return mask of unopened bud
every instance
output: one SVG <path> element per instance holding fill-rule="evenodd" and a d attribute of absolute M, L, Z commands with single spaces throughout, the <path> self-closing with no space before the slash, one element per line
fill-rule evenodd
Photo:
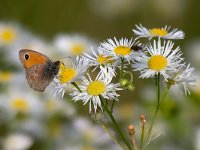
<path fill-rule="evenodd" d="M 127 89 L 130 91 L 134 91 L 135 90 L 135 86 L 131 83 L 127 86 Z"/>
<path fill-rule="evenodd" d="M 126 79 L 120 79 L 120 81 L 119 81 L 121 86 L 125 87 L 126 86 L 127 86 L 129 81 Z"/>
<path fill-rule="evenodd" d="M 146 122 L 146 118 L 144 114 L 141 114 L 140 117 L 141 125 L 144 126 L 145 125 L 147 121 Z"/>
<path fill-rule="evenodd" d="M 168 79 L 168 81 L 166 83 L 169 85 L 175 85 L 175 81 L 172 79 Z"/>
<path fill-rule="evenodd" d="M 135 126 L 131 125 L 128 126 L 129 134 L 132 135 L 136 132 L 135 131 L 134 128 L 135 130 Z"/>

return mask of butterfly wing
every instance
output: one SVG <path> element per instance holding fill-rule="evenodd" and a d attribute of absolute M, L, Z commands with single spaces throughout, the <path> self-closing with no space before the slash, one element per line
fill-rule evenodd
<path fill-rule="evenodd" d="M 44 91 L 44 90 L 50 83 L 58 72 L 60 63 L 59 61 L 53 62 L 46 56 L 38 52 L 31 50 L 24 49 L 19 51 L 19 58 L 21 62 L 26 70 L 26 76 L 28 83 L 30 86 L 32 88 L 37 91 Z"/>
<path fill-rule="evenodd" d="M 41 72 L 43 72 L 44 66 L 43 64 L 37 64 L 39 65 L 34 65 L 27 69 L 26 71 L 26 75 L 27 81 L 31 88 L 32 88 L 37 91 L 44 91 L 44 89 L 47 88 L 45 87 L 49 85 L 50 81 L 46 79 L 42 76 Z"/>
<path fill-rule="evenodd" d="M 27 49 L 23 49 L 19 51 L 19 58 L 25 69 L 27 69 L 31 67 L 33 65 L 41 64 L 45 64 L 47 62 L 51 60 L 46 56 L 38 52 L 31 50 Z"/>

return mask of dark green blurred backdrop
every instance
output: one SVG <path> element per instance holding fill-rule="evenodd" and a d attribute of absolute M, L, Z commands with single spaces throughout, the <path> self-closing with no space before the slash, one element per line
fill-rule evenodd
<path fill-rule="evenodd" d="M 199 19 L 200 15 L 199 11 L 200 1 L 198 0 L 172 0 L 168 1 L 162 0 L 158 3 L 162 3 L 157 6 L 158 0 L 154 0 L 150 1 L 146 0 L 133 0 L 127 1 L 132 5 L 127 8 L 123 7 L 124 8 L 114 7 L 106 8 L 105 13 L 98 12 L 101 8 L 103 11 L 105 7 L 109 7 L 105 0 L 101 1 L 106 3 L 102 4 L 97 0 L 26 0 L 0 0 L 0 20 L 13 20 L 18 22 L 38 34 L 50 39 L 56 34 L 60 32 L 74 32 L 83 33 L 100 40 L 115 36 L 126 36 L 130 37 L 133 35 L 130 31 L 135 24 L 141 23 L 146 26 L 149 27 L 168 25 L 182 29 L 186 32 L 186 40 L 192 37 L 200 36 L 200 29 L 199 31 L 200 23 Z M 116 9 L 114 13 L 111 11 L 110 15 L 108 9 Z M 97 11 L 94 10 L 98 7 Z M 162 8 L 160 5 L 163 4 Z M 163 3 L 167 2 L 167 4 Z"/>

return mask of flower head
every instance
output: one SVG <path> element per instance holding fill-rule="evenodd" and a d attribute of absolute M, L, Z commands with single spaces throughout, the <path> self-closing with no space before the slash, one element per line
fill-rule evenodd
<path fill-rule="evenodd" d="M 154 37 L 159 37 L 165 39 L 183 39 L 185 35 L 183 31 L 181 30 L 177 30 L 179 29 L 175 28 L 171 31 L 170 32 L 170 28 L 171 27 L 167 26 L 160 28 L 156 28 L 148 29 L 143 26 L 140 24 L 141 25 L 136 25 L 136 29 L 133 29 L 133 31 L 139 38 L 141 37 L 145 37 L 151 39 Z"/>
<path fill-rule="evenodd" d="M 183 59 L 181 57 L 182 53 L 180 52 L 180 48 L 178 47 L 175 49 L 173 49 L 173 45 L 175 45 L 170 41 L 164 41 L 164 42 L 163 46 L 160 39 L 158 41 L 154 41 L 153 45 L 151 45 L 151 44 L 146 47 L 146 52 L 143 53 L 143 52 L 138 53 L 133 59 L 135 59 L 135 63 L 131 66 L 133 67 L 135 71 L 140 71 L 141 75 L 139 76 L 142 78 L 148 78 L 158 74 L 159 73 L 167 80 L 168 77 L 169 79 L 168 71 L 174 72 L 178 71 L 177 70 L 180 66 Z"/>
<path fill-rule="evenodd" d="M 8 45 L 13 44 L 14 40 L 15 42 L 18 36 L 18 31 L 16 27 L 12 25 L 6 24 L 0 24 L 0 41 L 1 45 Z"/>
<path fill-rule="evenodd" d="M 12 149 L 13 150 L 18 150 L 29 149 L 33 143 L 33 139 L 28 135 L 23 134 L 19 133 L 15 133 L 8 135 L 3 141 L 3 149 L 7 150 L 11 149 L 10 150 Z"/>
<path fill-rule="evenodd" d="M 90 61 L 89 65 L 95 67 L 93 70 L 93 71 L 97 69 L 98 67 L 100 70 L 100 72 L 103 72 L 103 69 L 107 68 L 110 73 L 114 76 L 116 76 L 115 67 L 116 69 L 116 64 L 112 57 L 113 56 L 105 56 L 102 50 L 101 52 L 101 49 L 97 49 L 97 51 L 95 51 L 92 47 L 91 52 L 92 52 L 91 54 L 85 53 L 84 52 L 84 57 L 88 58 Z"/>
<path fill-rule="evenodd" d="M 196 81 L 196 79 L 193 75 L 194 68 L 191 68 L 189 63 L 187 67 L 185 66 L 181 67 L 179 71 L 172 74 L 170 79 L 168 83 L 172 85 L 174 84 L 177 85 L 178 88 L 181 89 L 183 88 L 185 93 L 186 94 L 190 94 L 190 92 L 188 86 L 194 86 Z"/>
<path fill-rule="evenodd" d="M 132 56 L 134 52 L 135 51 L 132 51 L 131 47 L 135 44 L 140 44 L 137 42 L 131 40 L 133 39 L 129 40 L 126 38 L 122 38 L 118 41 L 115 37 L 114 40 L 110 39 L 109 39 L 106 41 L 102 43 L 101 44 L 99 48 L 103 51 L 104 55 L 107 56 L 112 57 L 113 60 L 118 61 L 119 61 L 119 58 L 125 58 L 126 61 L 130 62 L 132 59 L 131 55 Z"/>
<path fill-rule="evenodd" d="M 8 89 L 8 93 L 4 93 L 7 95 L 4 99 L 4 104 L 0 102 L 1 107 L 5 109 L 8 113 L 7 118 L 11 117 L 15 117 L 15 115 L 19 113 L 36 117 L 41 117 L 42 114 L 43 116 L 43 105 L 41 101 L 39 101 L 39 98 L 33 94 L 29 92 L 19 89 L 15 90 L 15 93 L 13 93 L 13 89 Z"/>
<path fill-rule="evenodd" d="M 83 101 L 84 105 L 89 102 L 89 111 L 90 113 L 92 109 L 91 108 L 93 103 L 95 113 L 97 109 L 97 107 L 100 107 L 101 109 L 101 103 L 100 96 L 101 96 L 106 99 L 111 100 L 117 100 L 117 98 L 119 95 L 115 92 L 122 89 L 119 88 L 119 84 L 115 84 L 111 83 L 112 79 L 112 75 L 106 70 L 105 69 L 103 74 L 98 74 L 95 80 L 92 80 L 89 74 L 88 73 L 88 78 L 84 77 L 82 83 L 83 84 L 78 87 L 80 88 L 82 92 L 79 91 L 75 89 L 75 91 L 74 92 L 70 94 L 73 98 L 72 100 L 77 101 Z"/>
<path fill-rule="evenodd" d="M 61 95 L 59 96 L 63 97 L 66 90 L 67 85 L 68 85 L 82 78 L 88 67 L 88 65 L 89 61 L 85 58 L 76 57 L 76 59 L 72 62 L 72 66 L 66 66 L 65 64 L 61 63 L 59 70 L 59 71 L 58 75 L 54 78 L 55 87 L 52 92 L 53 92 L 54 95 Z"/>
<path fill-rule="evenodd" d="M 79 56 L 86 52 L 88 52 L 90 50 L 90 46 L 93 45 L 94 45 L 89 39 L 83 36 L 77 35 L 60 35 L 56 37 L 55 42 L 55 46 L 58 50 L 59 51 L 63 54 L 67 54 L 71 56 Z"/>

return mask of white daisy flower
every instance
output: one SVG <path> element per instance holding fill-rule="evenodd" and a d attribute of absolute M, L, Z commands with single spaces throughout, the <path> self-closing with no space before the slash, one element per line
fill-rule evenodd
<path fill-rule="evenodd" d="M 18 38 L 20 34 L 20 31 L 18 26 L 14 24 L 8 23 L 0 23 L 0 46 L 6 46 L 11 45 L 15 43 L 16 43 L 17 40 L 18 42 Z"/>
<path fill-rule="evenodd" d="M 189 63 L 187 67 L 185 66 L 181 67 L 179 71 L 175 73 L 173 73 L 168 83 L 173 84 L 171 85 L 175 84 L 178 88 L 178 89 L 182 89 L 183 88 L 186 95 L 189 94 L 190 94 L 190 92 L 188 86 L 194 86 L 196 81 L 196 79 L 193 75 L 194 68 L 191 68 L 190 65 Z"/>
<path fill-rule="evenodd" d="M 60 95 L 58 96 L 63 97 L 66 90 L 66 87 L 70 85 L 74 82 L 82 78 L 87 69 L 89 65 L 88 66 L 89 61 L 86 58 L 76 57 L 74 61 L 72 62 L 72 66 L 65 66 L 62 62 L 60 65 L 59 71 L 58 75 L 54 78 L 54 82 L 53 83 L 55 87 L 54 88 L 52 92 L 55 95 Z"/>
<path fill-rule="evenodd" d="M 15 117 L 16 114 L 20 113 L 24 114 L 29 115 L 32 117 L 41 117 L 44 113 L 43 109 L 43 105 L 41 101 L 39 101 L 39 97 L 38 97 L 32 93 L 28 93 L 27 91 L 22 91 L 20 89 L 16 90 L 15 90 L 14 94 L 13 91 L 9 91 L 7 92 L 3 103 L 0 102 L 1 106 L 0 107 L 4 108 L 8 113 L 7 118 L 11 118 Z"/>
<path fill-rule="evenodd" d="M 58 35 L 55 39 L 54 43 L 55 47 L 58 51 L 59 52 L 61 52 L 61 54 L 65 54 L 66 56 L 66 54 L 72 56 L 79 56 L 83 54 L 84 52 L 88 52 L 90 49 L 90 48 L 92 45 L 95 46 L 95 44 L 91 42 L 92 41 L 84 36 L 78 35 L 66 35 L 62 34 L 64 35 Z"/>
<path fill-rule="evenodd" d="M 145 37 L 151 39 L 154 37 L 159 37 L 165 39 L 184 39 L 185 33 L 181 30 L 176 29 L 178 28 L 174 28 L 171 32 L 170 30 L 170 26 L 166 26 L 161 28 L 156 28 L 148 29 L 140 24 L 141 25 L 136 25 L 136 29 L 133 29 L 133 32 L 139 37 L 137 38 Z"/>
<path fill-rule="evenodd" d="M 152 45 L 151 44 L 147 45 L 146 50 L 146 52 L 142 52 L 138 53 L 135 57 L 132 58 L 136 61 L 135 62 L 132 66 L 132 67 L 134 70 L 135 71 L 140 71 L 141 75 L 139 76 L 142 78 L 147 78 L 152 77 L 156 75 L 159 73 L 167 80 L 168 77 L 169 79 L 169 76 L 167 72 L 171 71 L 172 72 L 176 72 L 177 70 L 180 66 L 183 59 L 181 57 L 182 54 L 179 47 L 173 49 L 174 43 L 173 43 L 170 41 L 164 41 L 163 45 L 159 37 L 158 41 L 154 41 Z"/>
<path fill-rule="evenodd" d="M 12 63 L 16 63 L 13 65 L 18 65 L 19 63 L 18 55 L 19 51 L 19 47 L 23 45 L 24 41 L 27 37 L 27 32 L 21 29 L 17 24 L 13 23 L 4 22 L 0 22 L 0 48 L 5 51 L 5 55 L 6 59 L 7 59 Z"/>
<path fill-rule="evenodd" d="M 100 47 L 99 47 L 103 52 L 105 56 L 111 56 L 113 60 L 118 61 L 119 61 L 120 58 L 123 58 L 130 63 L 131 59 L 132 61 L 132 56 L 134 52 L 131 48 L 133 45 L 139 45 L 139 43 L 131 40 L 129 40 L 126 38 L 122 38 L 118 41 L 115 37 L 114 40 L 110 39 L 109 39 L 106 41 L 100 44 Z"/>
<path fill-rule="evenodd" d="M 50 116 L 51 115 L 56 113 L 60 113 L 65 115 L 67 118 L 74 117 L 75 113 L 76 115 L 76 111 L 75 108 L 67 101 L 63 101 L 59 99 L 61 98 L 55 97 L 53 98 L 49 98 L 45 101 L 44 102 L 45 109 L 46 115 Z"/>
<path fill-rule="evenodd" d="M 101 109 L 101 101 L 99 96 L 101 96 L 106 99 L 111 100 L 117 100 L 117 99 L 119 95 L 115 92 L 122 89 L 119 88 L 119 83 L 115 84 L 111 83 L 112 79 L 112 75 L 106 70 L 105 71 L 103 74 L 98 74 L 95 80 L 93 82 L 89 74 L 88 75 L 88 79 L 84 77 L 82 83 L 83 84 L 78 87 L 80 88 L 82 92 L 81 92 L 76 89 L 74 89 L 74 92 L 70 94 L 73 98 L 71 99 L 75 101 L 83 101 L 84 105 L 89 102 L 89 112 L 91 112 L 92 108 L 91 108 L 93 103 L 95 113 L 97 109 L 97 107 L 100 107 Z"/>
<path fill-rule="evenodd" d="M 6 137 L 5 138 L 3 141 L 3 149 L 6 150 L 23 150 L 28 149 L 32 146 L 33 142 L 33 139 L 28 135 L 23 134 L 19 133 L 14 133 L 12 134 L 11 134 Z"/>
<path fill-rule="evenodd" d="M 89 65 L 92 66 L 96 67 L 92 70 L 95 71 L 98 67 L 100 70 L 100 72 L 103 72 L 103 69 L 106 69 L 104 68 L 108 69 L 109 72 L 114 76 L 116 76 L 116 74 L 115 70 L 116 64 L 114 60 L 113 61 L 112 56 L 105 56 L 101 50 L 99 49 L 97 49 L 96 53 L 95 51 L 92 47 L 91 50 L 92 54 L 84 53 L 84 57 L 88 58 L 90 61 Z"/>

